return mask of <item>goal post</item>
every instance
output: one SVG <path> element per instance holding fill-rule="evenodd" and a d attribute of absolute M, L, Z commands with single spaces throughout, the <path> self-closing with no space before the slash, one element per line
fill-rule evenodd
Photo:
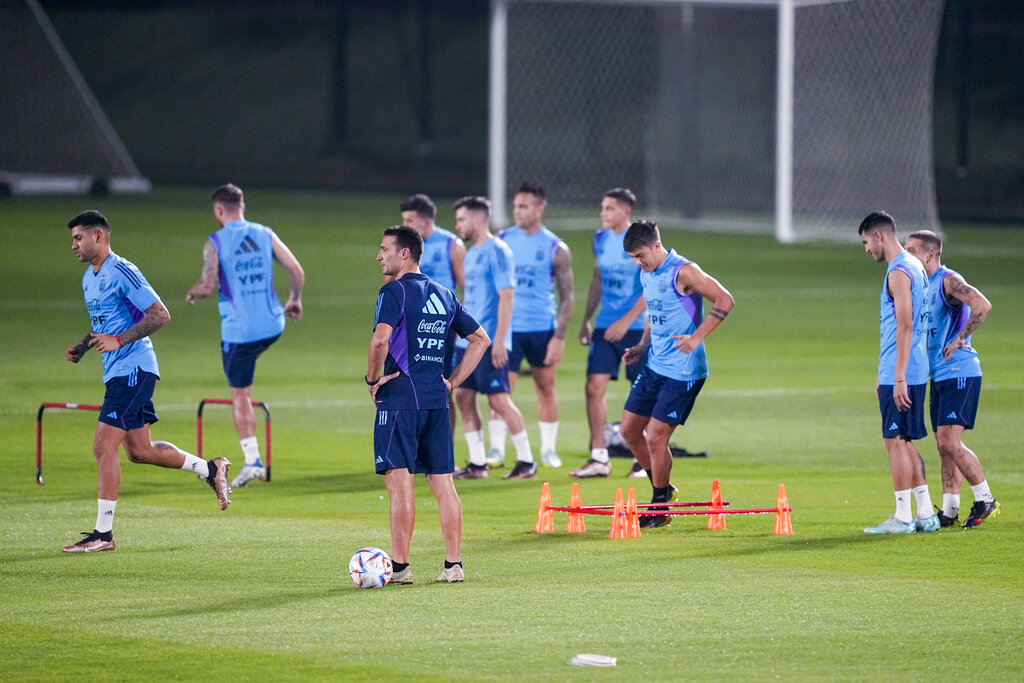
<path fill-rule="evenodd" d="M 0 52 L 5 66 L 0 71 L 0 87 L 5 103 L 0 108 L 0 126 L 5 139 L 0 146 L 0 193 L 13 194 L 134 194 L 150 192 L 151 184 L 141 173 L 60 38 L 38 0 L 4 3 L 0 9 Z"/>
<path fill-rule="evenodd" d="M 491 7 L 489 170 L 488 187 L 498 225 L 505 222 L 508 194 L 524 179 L 547 185 L 553 222 L 560 228 L 593 227 L 595 206 L 606 189 L 624 184 L 638 193 L 640 214 L 673 225 L 702 229 L 773 233 L 780 242 L 816 239 L 849 239 L 863 215 L 878 208 L 892 212 L 903 229 L 939 229 L 935 197 L 931 130 L 934 66 L 944 0 L 493 0 Z"/>

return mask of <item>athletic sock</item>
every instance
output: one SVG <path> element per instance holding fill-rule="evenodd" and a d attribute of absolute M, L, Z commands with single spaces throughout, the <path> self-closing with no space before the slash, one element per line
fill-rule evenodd
<path fill-rule="evenodd" d="M 590 459 L 594 460 L 598 462 L 607 464 L 609 461 L 609 453 L 607 448 L 591 448 L 590 455 Z"/>
<path fill-rule="evenodd" d="M 667 502 L 671 488 L 671 486 L 665 487 L 652 487 L 653 491 L 652 502 L 656 503 L 659 502 Z"/>
<path fill-rule="evenodd" d="M 98 508 L 97 519 L 95 527 L 95 531 L 102 533 L 110 533 L 112 530 L 112 526 L 117 500 L 112 500 L 98 499 Z M 110 540 L 108 538 L 103 540 Z"/>
<path fill-rule="evenodd" d="M 392 564 L 392 568 L 394 573 L 400 572 L 404 570 L 409 567 L 409 563 L 401 563 L 393 560 Z"/>
<path fill-rule="evenodd" d="M 552 452 L 557 452 L 556 445 L 559 424 L 558 421 L 550 422 L 539 421 L 541 448 L 541 453 Z"/>
<path fill-rule="evenodd" d="M 180 469 L 194 473 L 203 479 L 207 479 L 209 475 L 209 469 L 207 461 L 201 459 L 196 456 L 184 451 L 185 460 Z"/>
<path fill-rule="evenodd" d="M 449 569 L 455 566 L 462 566 L 462 561 L 450 562 L 446 559 L 444 562 L 444 567 L 445 569 Z"/>
<path fill-rule="evenodd" d="M 934 512 L 930 497 L 928 486 L 926 484 L 920 486 L 914 487 L 911 491 L 916 502 L 917 518 L 922 519 L 926 519 L 934 515 Z"/>
<path fill-rule="evenodd" d="M 488 422 L 489 450 L 498 451 L 503 459 L 505 451 L 506 438 L 508 430 L 506 423 L 501 419 L 490 419 Z"/>
<path fill-rule="evenodd" d="M 525 429 L 519 433 L 511 435 L 511 440 L 516 451 L 517 461 L 528 463 L 533 463 L 534 459 L 530 445 L 527 432 Z"/>
<path fill-rule="evenodd" d="M 984 480 L 976 485 L 970 486 L 975 501 L 988 502 L 994 501 L 994 498 L 990 491 L 986 480 Z"/>
<path fill-rule="evenodd" d="M 482 431 L 476 430 L 474 431 L 465 433 L 465 439 L 467 443 L 469 454 L 469 463 L 477 467 L 482 467 L 486 466 L 486 456 Z"/>
<path fill-rule="evenodd" d="M 894 519 L 899 522 L 905 524 L 910 523 L 913 519 L 911 512 L 911 490 L 903 490 L 895 491 L 896 509 L 894 515 Z"/>
<path fill-rule="evenodd" d="M 254 466 L 260 459 L 258 440 L 256 436 L 252 436 L 240 440 L 239 442 L 244 458 L 244 466 Z"/>
<path fill-rule="evenodd" d="M 942 514 L 948 518 L 955 518 L 958 516 L 960 504 L 960 494 L 948 493 L 943 493 L 942 506 Z"/>

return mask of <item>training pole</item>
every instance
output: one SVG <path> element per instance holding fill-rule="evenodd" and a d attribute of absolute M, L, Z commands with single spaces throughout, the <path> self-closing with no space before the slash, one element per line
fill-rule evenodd
<path fill-rule="evenodd" d="M 264 414 L 265 420 L 265 428 L 266 482 L 271 481 L 271 416 L 269 408 L 265 402 L 253 400 L 251 406 L 261 408 Z M 197 457 L 202 458 L 203 422 L 203 411 L 206 404 L 225 405 L 233 405 L 233 401 L 228 399 L 204 398 L 199 402 L 197 412 Z"/>
<path fill-rule="evenodd" d="M 42 476 L 42 419 L 44 411 L 48 408 L 50 408 L 96 411 L 97 412 L 101 410 L 101 406 L 96 405 L 64 402 L 44 402 L 40 407 L 37 413 L 36 436 L 36 478 L 37 484 L 42 485 L 44 484 Z"/>

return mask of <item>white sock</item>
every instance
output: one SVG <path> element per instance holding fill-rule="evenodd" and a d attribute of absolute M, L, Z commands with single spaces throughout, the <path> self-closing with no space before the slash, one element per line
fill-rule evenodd
<path fill-rule="evenodd" d="M 184 452 L 185 461 L 180 469 L 194 473 L 204 480 L 209 476 L 208 463 L 194 455 Z"/>
<path fill-rule="evenodd" d="M 927 484 L 912 488 L 912 493 L 916 502 L 917 514 L 917 518 L 924 519 L 931 517 L 934 513 Z"/>
<path fill-rule="evenodd" d="M 958 515 L 960 504 L 960 494 L 948 493 L 943 493 L 942 506 L 942 511 L 943 515 L 949 518 L 956 518 Z"/>
<path fill-rule="evenodd" d="M 912 522 L 911 505 L 911 490 L 895 491 L 896 509 L 894 515 L 896 521 L 906 524 Z"/>
<path fill-rule="evenodd" d="M 258 440 L 256 436 L 252 436 L 240 440 L 240 446 L 243 453 L 244 461 L 245 466 L 255 465 L 260 459 Z"/>
<path fill-rule="evenodd" d="M 541 453 L 553 452 L 557 452 L 556 445 L 559 421 L 549 422 L 544 422 L 539 422 L 541 446 Z"/>
<path fill-rule="evenodd" d="M 95 528 L 96 531 L 103 533 L 112 531 L 112 526 L 117 500 L 112 500 L 98 499 L 98 510 Z"/>
<path fill-rule="evenodd" d="M 590 453 L 590 459 L 603 463 L 609 463 L 609 453 L 607 448 L 591 448 Z"/>
<path fill-rule="evenodd" d="M 994 498 L 990 491 L 986 480 L 984 480 L 976 485 L 970 486 L 975 501 L 992 502 Z"/>
<path fill-rule="evenodd" d="M 511 435 L 511 439 L 516 451 L 517 461 L 528 463 L 533 463 L 534 459 L 530 445 L 527 432 L 525 429 L 519 433 Z"/>
<path fill-rule="evenodd" d="M 498 419 L 490 419 L 488 422 L 489 446 L 490 450 L 498 452 L 504 459 L 506 438 L 508 429 L 506 423 L 500 418 Z"/>
<path fill-rule="evenodd" d="M 473 466 L 482 467 L 486 465 L 486 456 L 482 431 L 477 430 L 470 432 L 465 432 L 465 437 L 469 452 L 469 461 Z"/>

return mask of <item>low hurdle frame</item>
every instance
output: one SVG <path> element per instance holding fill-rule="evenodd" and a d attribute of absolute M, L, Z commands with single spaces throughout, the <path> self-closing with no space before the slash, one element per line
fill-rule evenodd
<path fill-rule="evenodd" d="M 261 408 L 265 418 L 265 435 L 266 481 L 270 483 L 271 477 L 271 414 L 269 408 L 265 402 L 253 400 L 251 406 Z M 206 404 L 225 405 L 233 405 L 232 401 L 228 399 L 205 398 L 199 402 L 197 410 L 197 457 L 202 458 L 203 426 L 203 412 Z"/>
<path fill-rule="evenodd" d="M 85 410 L 99 412 L 102 406 L 97 405 L 76 403 L 72 402 L 44 402 L 39 408 L 37 413 L 36 436 L 36 478 L 37 484 L 41 485 L 45 484 L 42 477 L 42 419 L 45 410 L 49 408 L 77 410 Z"/>

